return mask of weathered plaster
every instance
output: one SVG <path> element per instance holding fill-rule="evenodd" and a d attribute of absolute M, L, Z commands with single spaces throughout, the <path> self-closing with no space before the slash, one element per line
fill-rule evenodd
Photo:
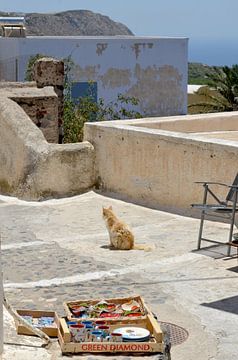
<path fill-rule="evenodd" d="M 21 107 L 17 103 L 3 96 L 0 99 L 0 132 L 1 136 L 0 149 L 0 192 L 4 194 L 8 194 L 17 196 L 28 199 L 41 199 L 47 197 L 52 197 L 67 196 L 80 193 L 89 190 L 94 184 L 94 149 L 92 145 L 87 142 L 61 145 L 47 143 L 41 131 L 33 123 Z"/>
<path fill-rule="evenodd" d="M 100 180 L 101 188 L 105 191 L 130 201 L 152 207 L 175 211 L 185 214 L 192 214 L 190 203 L 198 203 L 202 201 L 203 187 L 194 183 L 198 181 L 213 181 L 230 184 L 233 180 L 237 172 L 238 162 L 238 111 L 229 113 L 207 114 L 192 116 L 184 116 L 131 120 L 122 120 L 98 123 L 87 123 L 85 131 L 85 139 L 93 144 L 96 153 L 95 170 L 96 177 Z M 221 139 L 214 139 L 205 134 L 211 131 L 215 131 L 220 128 L 236 132 L 232 142 Z M 225 196 L 223 188 L 218 190 L 221 196 Z M 203 130 L 202 134 L 195 133 Z"/>
<path fill-rule="evenodd" d="M 107 49 L 108 45 L 107 43 L 97 43 L 96 47 L 96 51 L 97 55 L 100 55 L 98 56 L 102 55 L 103 52 Z"/>
<path fill-rule="evenodd" d="M 101 81 L 104 88 L 111 88 L 113 89 L 124 86 L 129 86 L 131 83 L 131 71 L 132 70 L 128 69 L 109 68 L 103 75 L 99 77 Z"/>
<path fill-rule="evenodd" d="M 135 97 L 139 99 L 140 106 L 146 114 L 155 115 L 160 114 L 161 116 L 165 115 L 169 115 L 179 111 L 184 101 L 184 96 L 181 87 L 182 76 L 175 67 L 167 65 L 160 67 L 155 65 L 142 68 L 140 64 L 137 63 L 134 69 L 134 75 L 137 81 L 127 90 L 126 95 Z"/>
<path fill-rule="evenodd" d="M 135 53 L 136 58 L 137 60 L 139 56 L 142 50 L 143 50 L 147 49 L 145 48 L 152 49 L 154 45 L 153 43 L 149 43 L 145 42 L 147 43 L 134 43 L 131 47 L 133 52 Z"/>
<path fill-rule="evenodd" d="M 73 76 L 75 81 L 88 81 L 95 80 L 97 77 L 99 72 L 100 66 L 101 65 L 95 66 L 97 65 L 93 66 L 88 65 L 84 67 L 82 67 L 79 65 L 75 65 L 73 69 Z"/>
<path fill-rule="evenodd" d="M 116 101 L 118 93 L 125 94 L 130 88 L 132 93 L 136 93 L 143 98 L 148 98 L 148 103 L 139 104 L 137 110 L 145 116 L 156 116 L 185 114 L 187 111 L 187 49 L 188 39 L 184 38 L 143 37 L 121 36 L 106 37 L 34 37 L 22 39 L 6 39 L 0 38 L 0 63 L 7 63 L 9 59 L 18 59 L 18 77 L 21 82 L 24 78 L 24 73 L 28 59 L 32 55 L 40 51 L 48 56 L 53 56 L 60 59 L 70 56 L 75 66 L 75 71 L 72 71 L 71 81 L 83 82 L 92 81 L 97 82 L 97 94 L 98 98 L 103 98 L 106 105 Z M 134 70 L 137 63 L 142 70 L 157 68 L 162 68 L 169 75 L 168 82 L 162 80 L 162 72 L 161 75 L 161 81 L 157 84 L 152 78 L 152 90 L 146 81 L 147 73 L 137 85 L 138 80 L 134 75 Z M 4 80 L 15 80 L 16 76 L 14 71 L 16 67 L 12 66 L 4 71 Z M 163 67 L 169 66 L 177 71 L 181 77 L 181 81 L 176 80 L 172 81 L 172 76 L 169 71 Z M 119 81 L 118 75 L 120 71 L 125 71 L 119 74 L 123 78 Z M 130 70 L 130 80 L 129 78 L 126 70 Z M 157 85 L 162 85 L 163 91 L 159 89 Z M 138 88 L 144 88 L 143 92 Z M 147 83 L 143 85 L 143 80 Z M 145 107 L 148 111 L 143 111 Z"/>

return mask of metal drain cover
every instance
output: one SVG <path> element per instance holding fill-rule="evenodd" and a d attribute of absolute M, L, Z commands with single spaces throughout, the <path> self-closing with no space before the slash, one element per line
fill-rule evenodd
<path fill-rule="evenodd" d="M 172 347 L 173 346 L 181 344 L 186 341 L 189 335 L 188 331 L 185 329 L 177 325 L 170 323 L 158 321 L 161 326 L 162 331 L 168 332 L 167 333 Z"/>

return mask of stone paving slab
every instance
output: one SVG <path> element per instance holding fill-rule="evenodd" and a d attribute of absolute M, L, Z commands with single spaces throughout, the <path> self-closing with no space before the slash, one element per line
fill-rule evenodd
<path fill-rule="evenodd" d="M 87 273 L 90 266 L 91 271 L 107 270 L 106 266 L 103 262 L 97 261 L 97 263 L 94 262 L 93 257 L 80 256 L 80 262 L 77 254 L 69 249 L 64 249 L 56 243 L 49 243 L 39 242 L 39 245 L 33 244 L 28 247 L 16 248 L 3 250 L 3 254 L 4 254 L 2 263 L 4 275 L 4 279 L 6 283 L 13 282 L 31 281 L 38 280 L 42 278 L 44 279 L 58 277 L 64 277 L 70 268 L 70 274 L 72 275 L 80 273 Z M 15 270 L 14 273 L 9 265 L 12 261 L 14 257 L 14 266 Z M 53 257 L 55 261 L 51 261 Z M 27 266 L 28 263 L 31 266 Z"/>
<path fill-rule="evenodd" d="M 146 208 L 107 197 L 93 192 L 71 198 L 41 202 L 25 202 L 14 198 L 0 197 L 0 216 L 2 240 L 2 260 L 6 295 L 15 308 L 45 309 L 57 310 L 60 315 L 64 315 L 62 303 L 66 300 L 79 299 L 120 297 L 140 294 L 160 320 L 176 324 L 188 330 L 189 336 L 187 341 L 172 348 L 172 359 L 181 360 L 237 360 L 238 346 L 236 339 L 238 324 L 236 299 L 238 280 L 238 264 L 235 258 L 225 259 L 226 247 L 222 246 L 211 247 L 195 252 L 199 225 L 198 220 Z M 136 242 L 150 245 L 153 251 L 112 251 L 107 248 L 108 234 L 101 216 L 102 206 L 112 205 L 118 215 L 131 226 L 135 234 Z M 35 338 L 16 335 L 13 323 L 5 313 L 5 343 L 15 342 L 26 346 L 5 345 L 5 353 L 3 359 L 69 359 L 62 355 L 56 343 L 50 351 L 39 348 L 40 340 Z M 206 229 L 208 234 L 222 240 L 227 236 L 227 225 L 208 221 Z M 72 357 L 73 359 L 102 360 L 105 356 L 88 355 Z M 119 356 L 108 356 L 107 360 L 118 359 L 138 359 L 143 357 Z"/>

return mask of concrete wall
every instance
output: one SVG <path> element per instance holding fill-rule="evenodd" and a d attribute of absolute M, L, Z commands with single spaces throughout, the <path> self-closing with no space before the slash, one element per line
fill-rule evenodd
<path fill-rule="evenodd" d="M 1 136 L 0 149 L 0 192 L 3 194 L 9 194 L 28 199 L 40 199 L 53 196 L 56 197 L 74 195 L 89 189 L 95 184 L 94 169 L 94 149 L 92 145 L 87 142 L 78 144 L 64 145 L 48 144 L 42 133 L 32 122 L 21 107 L 13 101 L 7 98 L 0 97 L 0 132 Z"/>
<path fill-rule="evenodd" d="M 0 38 L 0 79 L 14 81 L 17 76 L 19 81 L 24 81 L 24 73 L 30 56 L 38 53 L 59 58 L 71 57 L 75 64 L 72 77 L 74 81 L 80 82 L 97 81 L 98 97 L 104 98 L 107 103 L 116 99 L 119 93 L 137 97 L 140 101 L 139 111 L 143 114 L 153 116 L 184 114 L 187 112 L 187 46 L 188 40 L 184 38 L 159 38 L 135 37 L 131 36 L 123 37 L 51 37 L 7 38 Z"/>
<path fill-rule="evenodd" d="M 160 126 L 164 127 L 169 123 L 181 131 L 187 123 L 186 129 L 208 128 L 216 123 L 216 127 L 222 123 L 224 128 L 232 123 L 234 129 L 238 113 L 213 114 L 209 115 L 197 116 L 198 123 L 193 116 L 185 116 L 177 117 L 173 123 L 173 118 L 155 119 L 148 119 L 148 125 L 153 124 L 153 128 L 145 128 L 147 119 L 124 121 L 117 121 L 105 123 L 86 123 L 85 139 L 91 142 L 95 148 L 96 156 L 96 174 L 103 190 L 125 199 L 144 205 L 187 214 L 191 214 L 190 203 L 201 202 L 202 198 L 202 186 L 194 183 L 196 181 L 201 181 L 205 180 L 232 183 L 238 168 L 238 141 L 228 141 L 197 136 L 180 132 L 161 130 L 156 127 Z M 226 194 L 222 190 L 221 195 Z"/>
<path fill-rule="evenodd" d="M 205 133 L 211 132 L 234 131 L 238 130 L 238 112 L 223 112 L 225 113 L 200 114 L 185 116 L 178 116 L 168 117 L 139 119 L 135 121 L 136 120 L 129 120 L 122 122 L 125 124 L 140 127 L 170 131 L 184 133 Z"/>

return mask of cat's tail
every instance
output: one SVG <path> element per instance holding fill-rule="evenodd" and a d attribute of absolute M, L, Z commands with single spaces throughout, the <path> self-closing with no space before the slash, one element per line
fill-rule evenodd
<path fill-rule="evenodd" d="M 134 250 L 138 250 L 151 251 L 153 250 L 153 247 L 149 246 L 150 245 L 140 244 L 136 244 L 138 245 L 134 245 L 133 248 Z"/>

